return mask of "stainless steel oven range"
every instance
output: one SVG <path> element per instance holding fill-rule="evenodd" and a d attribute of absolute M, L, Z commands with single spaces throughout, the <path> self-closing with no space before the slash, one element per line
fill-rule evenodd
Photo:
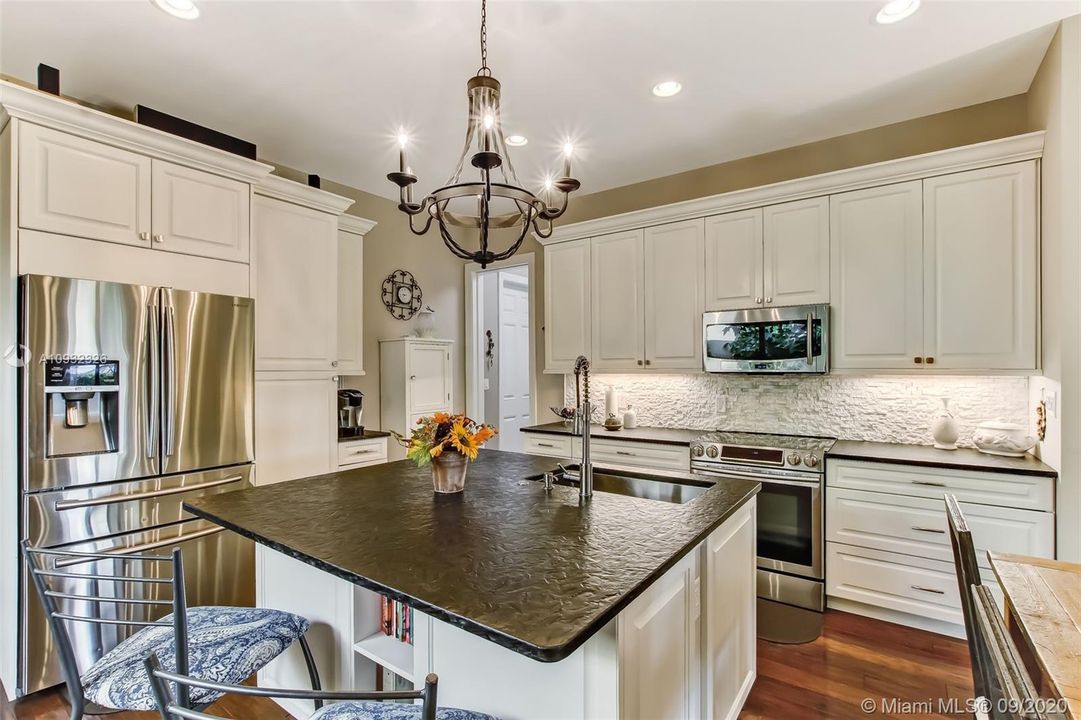
<path fill-rule="evenodd" d="M 830 438 L 755 433 L 717 432 L 700 437 L 690 445 L 692 472 L 709 476 L 722 483 L 728 478 L 751 478 L 763 484 L 757 499 L 757 543 L 758 635 L 767 640 L 793 643 L 813 641 L 820 633 L 825 600 L 824 586 L 823 515 L 825 454 L 836 441 Z"/>
<path fill-rule="evenodd" d="M 177 546 L 184 553 L 189 604 L 245 605 L 254 601 L 254 550 L 250 541 L 182 511 L 184 499 L 250 487 L 253 468 L 254 325 L 252 299 L 163 288 L 30 275 L 20 278 L 20 341 L 34 356 L 20 371 L 20 486 L 21 535 L 33 545 L 110 554 L 116 558 L 84 564 L 81 594 L 123 598 L 146 589 L 142 586 L 93 578 L 101 574 L 122 576 L 139 562 L 126 556 L 164 553 Z M 61 681 L 55 647 L 24 567 L 20 582 L 18 696 L 36 691 Z M 132 632 L 132 627 L 81 624 L 70 629 L 79 667 L 83 670 Z M 153 606 L 130 605 L 128 620 L 149 620 Z M 59 598 L 61 611 L 87 615 L 85 603 Z M 153 611 L 159 615 L 169 611 L 167 605 Z"/>

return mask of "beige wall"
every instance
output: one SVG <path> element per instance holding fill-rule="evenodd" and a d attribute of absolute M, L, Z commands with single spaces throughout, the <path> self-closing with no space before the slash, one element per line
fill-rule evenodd
<path fill-rule="evenodd" d="M 1030 392 L 1033 402 L 1057 398 L 1057 408 L 1050 413 L 1047 437 L 1038 449 L 1042 458 L 1061 472 L 1057 496 L 1057 553 L 1060 558 L 1081 562 L 1081 441 L 1081 331 L 1081 288 L 1076 281 L 1081 275 L 1081 15 L 1062 22 L 1028 92 L 1029 125 L 1046 131 L 1044 155 L 1041 165 L 1041 192 L 1043 363 L 1045 376 L 1031 379 Z"/>
<path fill-rule="evenodd" d="M 561 225 L 772 183 L 1020 134 L 1029 130 L 1026 95 L 1010 97 L 825 140 L 775 151 L 573 198 L 567 214 L 561 221 Z"/>

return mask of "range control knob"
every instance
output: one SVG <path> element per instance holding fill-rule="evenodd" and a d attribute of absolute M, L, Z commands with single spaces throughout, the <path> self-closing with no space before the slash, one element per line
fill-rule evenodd
<path fill-rule="evenodd" d="M 801 462 L 801 456 L 794 452 L 788 453 L 787 460 L 788 464 L 793 465 L 799 465 Z"/>
<path fill-rule="evenodd" d="M 712 445 L 706 448 L 706 453 L 708 457 L 712 458 L 716 458 L 718 455 L 718 450 L 716 446 Z"/>
<path fill-rule="evenodd" d="M 696 443 L 691 445 L 691 452 L 693 457 L 701 457 L 704 453 L 704 449 L 702 445 Z"/>
<path fill-rule="evenodd" d="M 818 457 L 813 454 L 808 454 L 804 459 L 804 464 L 809 467 L 814 467 L 818 465 L 819 461 Z"/>

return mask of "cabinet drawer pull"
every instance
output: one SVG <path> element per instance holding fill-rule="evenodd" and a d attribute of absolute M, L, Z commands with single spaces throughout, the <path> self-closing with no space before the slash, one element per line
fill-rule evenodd
<path fill-rule="evenodd" d="M 918 585 L 911 585 L 910 587 L 915 590 L 940 595 L 944 595 L 944 591 L 936 589 L 923 587 Z"/>
<path fill-rule="evenodd" d="M 941 529 L 931 528 L 917 526 L 913 526 L 910 528 L 914 531 L 937 534 L 944 534 L 945 530 Z"/>
<path fill-rule="evenodd" d="M 350 455 L 358 455 L 369 454 L 377 451 L 373 449 L 359 449 L 351 452 Z"/>
<path fill-rule="evenodd" d="M 617 450 L 616 453 L 617 455 L 628 456 L 634 456 L 637 455 L 633 452 L 625 451 L 621 450 Z"/>
<path fill-rule="evenodd" d="M 911 484 L 923 486 L 936 487 L 946 487 L 946 483 L 942 483 L 927 481 L 912 480 Z"/>
<path fill-rule="evenodd" d="M 556 446 L 554 444 L 542 442 L 537 442 L 536 445 L 540 447 L 551 448 L 555 448 Z"/>

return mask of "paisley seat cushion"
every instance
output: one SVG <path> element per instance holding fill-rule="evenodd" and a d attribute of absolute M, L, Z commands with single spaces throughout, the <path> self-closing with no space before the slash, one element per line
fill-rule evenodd
<path fill-rule="evenodd" d="M 310 720 L 418 720 L 421 716 L 421 705 L 390 702 L 344 702 L 325 706 L 312 715 Z M 437 708 L 436 720 L 497 720 L 492 715 L 454 708 Z"/>
<path fill-rule="evenodd" d="M 266 665 L 309 629 L 310 623 L 303 617 L 274 609 L 208 606 L 188 608 L 189 674 L 198 679 L 230 684 L 239 683 Z M 172 626 L 147 627 L 123 641 L 87 670 L 81 678 L 85 698 L 104 707 L 131 710 L 153 710 L 155 706 L 143 664 L 144 659 L 154 652 L 165 670 L 176 671 L 174 631 Z M 222 694 L 193 686 L 190 699 L 196 706 L 212 702 Z M 162 620 L 172 621 L 171 613 Z"/>

